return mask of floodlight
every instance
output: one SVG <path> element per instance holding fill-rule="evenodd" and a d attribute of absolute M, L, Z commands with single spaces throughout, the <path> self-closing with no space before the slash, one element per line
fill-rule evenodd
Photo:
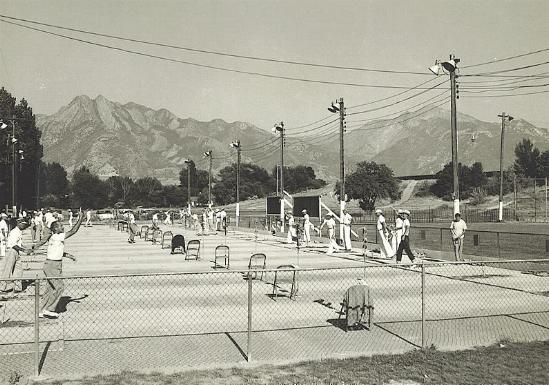
<path fill-rule="evenodd" d="M 441 63 L 442 67 L 449 72 L 454 72 L 456 68 L 456 63 L 454 59 L 450 59 L 452 60 L 446 61 Z"/>
<path fill-rule="evenodd" d="M 328 110 L 333 113 L 339 112 L 340 111 L 339 107 L 335 106 L 333 102 L 332 102 L 330 107 L 328 107 Z"/>
<path fill-rule="evenodd" d="M 0 120 L 0 129 L 4 129 L 7 128 L 7 124 Z"/>
<path fill-rule="evenodd" d="M 513 120 L 515 118 L 511 116 L 508 116 L 508 118 L 509 122 Z"/>
<path fill-rule="evenodd" d="M 440 71 L 440 64 L 437 60 L 435 63 L 435 65 L 429 67 L 429 70 L 434 74 L 438 76 Z"/>

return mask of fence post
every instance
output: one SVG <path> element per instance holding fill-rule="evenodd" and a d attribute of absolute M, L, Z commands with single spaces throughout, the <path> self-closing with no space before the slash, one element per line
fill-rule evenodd
<path fill-rule="evenodd" d="M 441 226 L 440 231 L 440 251 L 442 257 L 443 245 L 443 229 Z"/>
<path fill-rule="evenodd" d="M 37 276 L 34 282 L 35 282 L 34 315 L 34 376 L 37 378 L 39 375 L 40 353 L 39 342 L 39 314 L 40 308 L 39 304 L 40 296 L 40 281 Z"/>
<path fill-rule="evenodd" d="M 500 233 L 499 231 L 496 233 L 497 237 L 497 247 L 498 259 L 501 258 L 500 241 Z"/>
<path fill-rule="evenodd" d="M 421 265 L 421 347 L 425 349 L 425 265 L 423 262 Z"/>
<path fill-rule="evenodd" d="M 252 284 L 253 282 L 251 274 L 249 270 L 247 279 L 248 283 L 248 318 L 247 341 L 247 351 L 246 355 L 247 363 L 251 361 L 252 348 L 251 343 L 252 345 Z"/>

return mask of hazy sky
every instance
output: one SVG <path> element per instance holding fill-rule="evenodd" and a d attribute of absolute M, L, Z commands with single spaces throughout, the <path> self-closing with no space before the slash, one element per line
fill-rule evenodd
<path fill-rule="evenodd" d="M 549 0 L 417 1 L 318 1 L 238 1 L 234 0 L 214 1 L 104 1 L 86 0 L 12 1 L 0 0 L 0 14 L 69 27 L 156 42 L 261 57 L 355 67 L 426 72 L 437 58 L 444 59 L 454 52 L 464 66 L 541 49 L 549 48 Z M 281 119 L 290 127 L 308 123 L 326 116 L 329 102 L 342 96 L 348 106 L 364 103 L 394 94 L 400 90 L 303 83 L 258 77 L 195 67 L 114 51 L 0 23 L 0 83 L 18 98 L 25 97 L 37 113 L 53 113 L 77 95 L 86 94 L 93 98 L 100 94 L 112 100 L 124 103 L 131 101 L 155 108 L 167 108 L 179 116 L 207 120 L 219 118 L 229 121 L 248 121 L 266 129 Z M 413 86 L 430 79 L 429 75 L 391 74 L 324 69 L 258 62 L 155 47 L 56 30 L 47 28 L 52 31 L 113 46 L 204 64 L 292 77 L 382 85 Z M 504 111 L 548 127 L 549 94 L 494 98 L 469 98 L 463 92 L 457 105 L 460 111 L 488 121 L 496 121 L 498 113 Z M 549 51 L 514 60 L 461 70 L 462 75 L 511 68 L 549 61 Z M 432 92 L 421 97 L 360 117 L 370 118 L 407 108 L 436 94 Z M 506 75 L 543 73 L 549 71 L 549 64 Z M 518 90 L 513 93 L 549 90 L 543 87 Z M 495 78 L 462 78 L 463 81 L 502 80 Z M 548 84 L 544 78 L 527 84 Z"/>

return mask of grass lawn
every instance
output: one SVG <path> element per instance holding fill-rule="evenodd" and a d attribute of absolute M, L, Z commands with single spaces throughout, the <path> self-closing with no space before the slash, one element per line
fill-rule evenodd
<path fill-rule="evenodd" d="M 499 384 L 520 385 L 549 384 L 549 372 L 547 364 L 549 360 L 549 341 L 526 343 L 512 343 L 504 342 L 492 346 L 463 351 L 442 352 L 434 349 L 415 351 L 401 355 L 381 355 L 370 357 L 336 360 L 315 361 L 283 366 L 261 366 L 244 369 L 240 368 L 193 371 L 170 374 L 157 373 L 143 374 L 124 372 L 114 375 L 104 375 L 79 379 L 46 381 L 52 385 L 118 385 L 217 384 L 376 384 L 406 385 L 419 384 L 459 384 L 492 385 Z"/>

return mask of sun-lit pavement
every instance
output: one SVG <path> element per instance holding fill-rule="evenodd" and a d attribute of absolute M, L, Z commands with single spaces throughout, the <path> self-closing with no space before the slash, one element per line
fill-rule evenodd
<path fill-rule="evenodd" d="M 270 235 L 230 231 L 226 238 L 223 234 L 200 236 L 177 225 L 161 228 L 201 241 L 201 259 L 186 261 L 182 254 L 170 255 L 170 249 L 136 238 L 137 244 L 127 243 L 127 233 L 103 225 L 83 229 L 66 242 L 66 251 L 78 256 L 78 262 L 65 261 L 63 275 L 75 277 L 94 277 L 68 279 L 61 304 L 62 317 L 58 320 L 40 320 L 41 374 L 47 376 L 65 376 L 133 370 L 154 371 L 245 364 L 247 355 L 255 363 L 280 363 L 300 360 L 402 352 L 422 346 L 421 270 L 391 266 L 350 253 L 327 256 L 322 245 L 299 251 Z M 503 339 L 524 341 L 549 339 L 549 278 L 497 267 L 443 265 L 426 268 L 424 298 L 425 323 L 423 346 L 435 345 L 438 349 L 460 349 L 493 343 Z M 32 285 L 24 296 L 1 303 L 4 322 L 0 328 L 0 372 L 14 367 L 24 373 L 32 373 L 33 309 Z M 274 272 L 252 281 L 252 320 L 251 349 L 248 348 L 248 282 L 238 270 L 246 270 L 251 253 L 266 253 L 268 269 L 290 264 L 305 268 L 343 268 L 335 270 L 301 271 L 297 275 L 298 295 L 290 300 L 285 291 L 280 299 L 272 297 Z M 375 301 L 374 323 L 371 329 L 345 332 L 338 320 L 341 300 L 346 289 L 357 282 L 362 277 L 370 287 Z M 230 270 L 213 268 L 214 248 L 222 243 L 230 246 Z M 44 256 L 39 253 L 27 267 L 25 276 L 33 277 L 38 273 Z M 104 276 L 133 273 L 125 278 Z M 194 272 L 190 275 L 168 274 L 174 272 Z M 154 277 L 146 274 L 163 273 Z"/>

